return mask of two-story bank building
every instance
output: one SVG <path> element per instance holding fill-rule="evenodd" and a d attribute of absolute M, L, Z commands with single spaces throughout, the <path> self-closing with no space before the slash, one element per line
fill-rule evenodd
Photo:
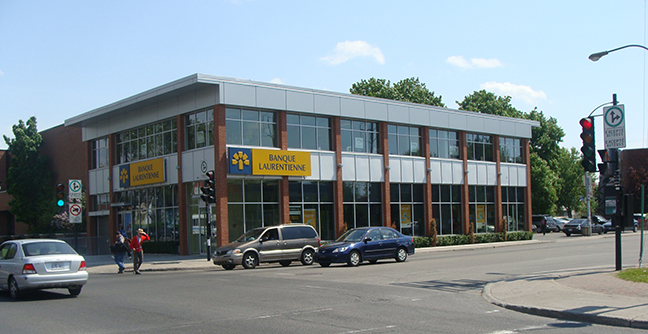
<path fill-rule="evenodd" d="M 124 230 L 131 235 L 138 228 L 146 229 L 153 241 L 176 243 L 180 254 L 204 253 L 206 249 L 206 209 L 199 192 L 207 171 L 215 171 L 216 201 L 212 208 L 213 246 L 227 243 L 251 228 L 293 222 L 311 224 L 324 240 L 333 240 L 349 228 L 365 226 L 390 226 L 407 235 L 418 236 L 468 234 L 471 227 L 478 233 L 530 230 L 531 222 L 529 139 L 539 122 L 369 97 L 199 74 L 195 74 L 65 120 L 66 127 L 82 127 L 82 137 L 92 158 L 88 162 L 88 236 L 111 238 L 115 231 Z M 97 245 L 95 253 L 107 253 L 107 245 Z"/>

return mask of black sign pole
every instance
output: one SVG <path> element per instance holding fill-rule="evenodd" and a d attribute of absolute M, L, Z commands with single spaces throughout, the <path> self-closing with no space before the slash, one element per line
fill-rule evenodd
<path fill-rule="evenodd" d="M 206 223 L 207 231 L 206 235 L 207 255 L 207 260 L 211 262 L 211 235 L 212 237 L 211 230 L 211 216 L 212 218 L 211 209 L 211 203 L 206 203 L 207 205 L 206 209 L 207 215 Z"/>

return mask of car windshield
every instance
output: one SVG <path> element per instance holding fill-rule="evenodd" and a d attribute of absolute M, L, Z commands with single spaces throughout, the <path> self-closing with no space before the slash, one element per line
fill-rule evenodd
<path fill-rule="evenodd" d="M 73 248 L 66 243 L 58 242 L 36 242 L 32 243 L 26 243 L 22 245 L 23 251 L 26 257 L 33 256 L 48 255 L 71 254 L 76 254 Z"/>
<path fill-rule="evenodd" d="M 236 238 L 235 242 L 247 242 L 255 240 L 262 234 L 265 229 L 263 228 L 258 228 L 249 231 L 241 236 L 237 239 Z"/>
<path fill-rule="evenodd" d="M 362 238 L 366 232 L 366 230 L 364 230 L 353 229 L 347 231 L 335 241 L 340 242 L 358 242 L 362 240 Z"/>

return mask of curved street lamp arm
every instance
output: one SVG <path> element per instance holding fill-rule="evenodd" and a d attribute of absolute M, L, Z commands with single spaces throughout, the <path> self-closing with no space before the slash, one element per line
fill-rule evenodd
<path fill-rule="evenodd" d="M 648 48 L 642 45 L 634 44 L 630 44 L 632 45 L 627 45 L 610 50 L 606 51 L 599 52 L 591 54 L 588 58 L 592 61 L 597 61 L 602 57 L 608 55 L 609 53 L 617 51 L 625 48 L 632 47 L 636 47 L 641 48 L 648 51 Z"/>

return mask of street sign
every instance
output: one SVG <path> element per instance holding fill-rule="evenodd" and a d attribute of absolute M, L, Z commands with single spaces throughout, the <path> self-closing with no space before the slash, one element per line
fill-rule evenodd
<path fill-rule="evenodd" d="M 82 185 L 81 180 L 69 180 L 69 188 L 68 199 L 81 199 L 82 197 Z"/>
<path fill-rule="evenodd" d="M 624 105 L 616 105 L 612 106 L 604 107 L 603 111 L 604 119 L 604 137 L 605 149 L 622 148 L 626 147 L 625 118 Z"/>
<path fill-rule="evenodd" d="M 82 209 L 80 204 L 75 203 L 69 205 L 69 219 L 70 223 L 82 223 Z"/>

